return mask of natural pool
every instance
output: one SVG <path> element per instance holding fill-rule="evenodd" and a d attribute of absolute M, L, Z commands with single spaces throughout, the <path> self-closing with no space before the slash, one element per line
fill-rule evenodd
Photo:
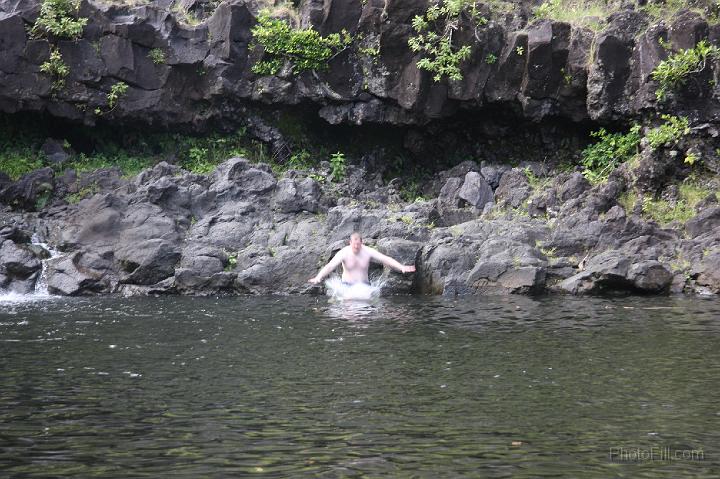
<path fill-rule="evenodd" d="M 0 477 L 17 477 L 369 477 L 717 477 L 720 472 L 720 300 L 698 298 L 592 298 L 508 296 L 455 298 L 391 297 L 369 304 L 332 304 L 325 297 L 155 298 L 51 298 L 0 302 Z"/>

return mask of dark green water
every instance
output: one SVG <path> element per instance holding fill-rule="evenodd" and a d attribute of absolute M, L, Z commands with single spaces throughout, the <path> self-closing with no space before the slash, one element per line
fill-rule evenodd
<path fill-rule="evenodd" d="M 624 298 L 618 299 L 512 297 L 480 298 L 385 298 L 371 305 L 333 305 L 324 298 L 294 297 L 118 299 L 59 299 L 20 303 L 0 303 L 0 477 L 355 477 L 717 477 L 720 473 L 720 301 L 713 299 Z"/>

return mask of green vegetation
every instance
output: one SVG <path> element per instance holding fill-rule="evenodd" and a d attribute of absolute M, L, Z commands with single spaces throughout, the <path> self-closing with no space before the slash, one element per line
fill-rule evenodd
<path fill-rule="evenodd" d="M 536 176 L 530 168 L 527 167 L 523 170 L 528 180 L 528 183 L 534 192 L 543 191 L 552 181 L 552 179 L 547 177 L 543 178 Z"/>
<path fill-rule="evenodd" d="M 560 73 L 562 74 L 564 83 L 565 85 L 569 86 L 572 84 L 572 80 L 573 78 L 571 74 L 567 72 L 564 68 L 561 68 Z"/>
<path fill-rule="evenodd" d="M 695 215 L 695 210 L 682 200 L 672 203 L 661 199 L 657 199 L 644 198 L 642 206 L 643 217 L 651 219 L 664 226 L 674 221 L 678 221 L 684 223 Z"/>
<path fill-rule="evenodd" d="M 154 64 L 163 64 L 166 62 L 166 58 L 165 54 L 162 49 L 158 48 L 153 48 L 155 49 L 151 49 L 148 53 L 148 56 Z"/>
<path fill-rule="evenodd" d="M 236 252 L 227 252 L 226 250 L 227 260 L 227 264 L 224 269 L 225 272 L 230 271 L 234 269 L 237 265 L 237 261 L 238 253 Z"/>
<path fill-rule="evenodd" d="M 655 93 L 658 101 L 664 100 L 669 91 L 676 90 L 684 85 L 692 74 L 698 73 L 704 70 L 708 59 L 713 60 L 720 57 L 720 48 L 710 44 L 707 40 L 702 40 L 696 44 L 695 48 L 683 50 L 671 55 L 665 60 L 659 63 L 652 73 L 652 77 L 659 85 Z"/>
<path fill-rule="evenodd" d="M 107 99 L 108 109 L 104 110 L 99 107 L 94 110 L 95 115 L 103 115 L 112 112 L 116 108 L 121 97 L 125 95 L 128 89 L 128 85 L 123 82 L 117 82 L 112 86 L 110 91 L 107 95 Z"/>
<path fill-rule="evenodd" d="M 76 18 L 80 4 L 80 0 L 44 0 L 40 8 L 40 13 L 30 31 L 31 38 L 50 37 L 53 44 L 59 39 L 67 39 L 76 40 L 81 36 L 88 19 L 83 17 Z M 52 93 L 57 92 L 65 86 L 65 78 L 69 73 L 69 67 L 65 63 L 61 53 L 56 45 L 50 45 L 50 58 L 40 66 L 40 70 L 53 78 Z"/>
<path fill-rule="evenodd" d="M 311 153 L 304 149 L 301 150 L 291 155 L 287 163 L 287 167 L 291 169 L 302 170 L 306 170 L 311 168 L 314 166 L 313 163 Z"/>
<path fill-rule="evenodd" d="M 689 122 L 688 117 L 679 117 L 665 114 L 660 116 L 666 122 L 659 126 L 648 131 L 646 137 L 651 148 L 656 149 L 663 146 L 668 146 L 676 143 L 684 136 L 690 133 Z"/>
<path fill-rule="evenodd" d="M 631 214 L 634 209 L 637 202 L 638 198 L 637 194 L 633 191 L 626 191 L 620 195 L 617 201 L 620 206 L 625 210 L 626 214 Z"/>
<path fill-rule="evenodd" d="M 41 71 L 51 76 L 54 80 L 52 86 L 52 91 L 54 92 L 62 89 L 65 85 L 65 78 L 69 73 L 69 68 L 64 61 L 61 53 L 57 47 L 51 47 L 50 52 L 50 58 L 39 67 Z"/>
<path fill-rule="evenodd" d="M 90 140 L 91 146 L 84 151 L 73 155 L 61 164 L 49 164 L 39 148 L 49 133 L 40 131 L 27 124 L 17 124 L 0 117 L 0 128 L 5 134 L 0 137 L 0 170 L 14 180 L 27 173 L 46 166 L 51 166 L 59 174 L 68 169 L 84 172 L 107 168 L 118 167 L 125 176 L 132 176 L 160 161 L 169 159 L 190 171 L 203 174 L 213 170 L 217 164 L 232 157 L 241 156 L 253 161 L 270 161 L 266 145 L 246 138 L 243 128 L 232 134 L 218 134 L 201 137 L 193 137 L 181 134 L 165 134 L 140 132 L 128 133 L 118 137 L 115 132 L 111 133 L 95 132 Z"/>
<path fill-rule="evenodd" d="M 424 201 L 425 199 L 422 194 L 420 186 L 420 176 L 416 174 L 416 175 L 410 178 L 405 182 L 403 184 L 399 192 L 400 197 L 407 202 L 413 202 Z"/>
<path fill-rule="evenodd" d="M 330 159 L 331 169 L 331 176 L 334 181 L 341 181 L 345 178 L 346 170 L 346 159 L 344 154 L 340 152 L 335 152 L 337 153 L 332 154 Z"/>
<path fill-rule="evenodd" d="M 581 163 L 584 167 L 583 174 L 587 180 L 594 184 L 607 180 L 608 176 L 617 166 L 631 159 L 637 154 L 640 141 L 640 126 L 635 124 L 628 133 L 610 133 L 603 128 L 591 133 L 591 137 L 599 138 L 598 142 L 589 146 L 583 150 Z"/>
<path fill-rule="evenodd" d="M 153 164 L 151 159 L 146 157 L 131 155 L 124 151 L 118 151 L 114 154 L 106 153 L 100 153 L 92 155 L 88 155 L 81 153 L 62 166 L 65 169 L 73 169 L 79 172 L 84 172 L 117 167 L 122 171 L 123 175 L 128 177 L 135 175 L 144 169 L 149 167 Z"/>
<path fill-rule="evenodd" d="M 667 225 L 672 222 L 677 222 L 684 223 L 695 216 L 696 212 L 695 208 L 697 204 L 711 194 L 710 190 L 697 184 L 694 179 L 690 179 L 679 185 L 678 192 L 678 197 L 676 201 L 669 201 L 662 199 L 655 199 L 646 197 L 642 199 L 642 216 L 647 219 L 655 221 L 663 226 Z M 625 193 L 618 198 L 618 203 L 629 213 L 633 211 L 634 207 L 638 200 L 638 196 L 635 192 L 631 191 Z"/>
<path fill-rule="evenodd" d="M 705 12 L 701 9 L 696 7 L 698 3 L 685 0 L 664 0 L 662 1 L 648 1 L 640 9 L 649 15 L 654 20 L 662 20 L 671 21 L 677 14 L 680 10 L 687 9 L 691 10 L 704 16 Z"/>
<path fill-rule="evenodd" d="M 116 107 L 118 102 L 120 98 L 126 94 L 128 87 L 127 83 L 121 82 L 117 82 L 112 86 L 110 91 L 107 96 L 108 103 L 108 107 L 112 110 Z"/>
<path fill-rule="evenodd" d="M 78 39 L 82 34 L 83 29 L 89 19 L 82 17 L 76 18 L 80 4 L 80 0 L 43 0 L 38 18 L 30 31 L 32 37 L 36 38 L 44 36 L 52 36 L 57 38 L 72 39 Z"/>
<path fill-rule="evenodd" d="M 496 63 L 497 59 L 497 56 L 491 53 L 488 53 L 485 58 L 485 62 L 490 65 Z"/>
<path fill-rule="evenodd" d="M 71 204 L 75 204 L 79 203 L 83 199 L 92 196 L 100 191 L 100 187 L 95 183 L 90 183 L 90 184 L 82 188 L 76 193 L 70 194 L 65 197 L 66 201 Z"/>
<path fill-rule="evenodd" d="M 684 159 L 684 163 L 693 166 L 699 159 L 698 155 L 694 153 L 688 153 Z"/>
<path fill-rule="evenodd" d="M 517 55 L 520 56 L 522 56 L 524 53 L 524 47 L 522 46 L 517 46 L 515 50 Z"/>
<path fill-rule="evenodd" d="M 42 154 L 29 148 L 24 148 L 18 149 L 10 147 L 0 149 L 0 172 L 7 174 L 13 181 L 18 179 L 25 174 L 31 172 L 44 166 L 44 158 Z"/>
<path fill-rule="evenodd" d="M 345 29 L 339 33 L 334 33 L 324 37 L 312 28 L 302 29 L 294 29 L 284 20 L 271 17 L 267 10 L 260 13 L 257 24 L 252 30 L 253 40 L 263 47 L 265 60 L 259 61 L 251 68 L 253 72 L 260 75 L 273 75 L 278 73 L 285 62 L 290 62 L 292 73 L 297 74 L 307 71 L 322 71 L 327 69 L 329 60 L 347 48 L 353 39 Z"/>
<path fill-rule="evenodd" d="M 189 26 L 196 26 L 201 23 L 200 19 L 192 12 L 187 9 L 178 2 L 172 7 L 172 12 L 175 13 L 177 20 L 182 23 Z"/>
<path fill-rule="evenodd" d="M 581 163 L 584 167 L 583 175 L 593 184 L 605 181 L 610 173 L 621 164 L 637 157 L 638 149 L 641 140 L 640 125 L 636 124 L 630 128 L 629 133 L 610 133 L 603 128 L 590 134 L 600 140 L 583 150 Z M 661 115 L 664 123 L 647 131 L 646 136 L 649 145 L 653 149 L 674 144 L 690 132 L 688 118 L 669 115 Z M 698 158 L 693 154 L 688 154 L 685 158 L 685 163 L 692 165 Z"/>
<path fill-rule="evenodd" d="M 175 136 L 176 140 L 180 142 L 178 150 L 179 164 L 185 169 L 197 174 L 207 174 L 213 171 L 219 163 L 233 157 L 245 157 L 259 161 L 267 161 L 267 155 L 263 144 L 247 142 L 244 129 L 240 129 L 235 134 L 227 136 L 213 135 L 199 138 Z M 248 144 L 253 147 L 247 149 Z"/>
<path fill-rule="evenodd" d="M 617 8 L 616 2 L 610 0 L 606 1 L 588 0 L 548 0 L 536 8 L 533 15 L 537 19 L 550 19 L 561 21 L 588 28 L 595 31 L 601 30 L 607 17 Z"/>
<path fill-rule="evenodd" d="M 436 4 L 431 5 L 424 15 L 415 16 L 412 21 L 412 26 L 416 34 L 408 39 L 408 44 L 412 51 L 424 53 L 424 57 L 417 62 L 417 67 L 433 73 L 433 81 L 438 82 L 444 77 L 458 81 L 463 79 L 459 64 L 471 55 L 471 45 L 456 46 L 453 42 L 453 35 L 460 27 L 461 16 L 466 16 L 477 26 L 485 25 L 488 20 L 479 14 L 476 4 L 473 0 L 441 0 Z"/>

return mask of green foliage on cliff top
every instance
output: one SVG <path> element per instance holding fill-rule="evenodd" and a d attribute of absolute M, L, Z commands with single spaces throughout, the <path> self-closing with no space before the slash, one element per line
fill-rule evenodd
<path fill-rule="evenodd" d="M 487 19 L 481 16 L 474 1 L 470 0 L 442 0 L 438 3 L 430 5 L 425 14 L 415 16 L 411 22 L 416 34 L 408 39 L 408 44 L 412 51 L 422 53 L 423 57 L 417 63 L 418 68 L 433 73 L 433 81 L 438 82 L 444 77 L 458 81 L 463 79 L 460 63 L 469 58 L 471 53 L 471 45 L 457 46 L 453 40 L 453 35 L 460 27 L 461 21 L 464 15 L 478 27 L 487 24 Z"/>
<path fill-rule="evenodd" d="M 269 11 L 262 11 L 258 18 L 258 24 L 252 28 L 253 40 L 264 48 L 264 60 L 258 61 L 252 68 L 253 72 L 260 75 L 273 75 L 278 73 L 285 62 L 289 62 L 293 73 L 297 74 L 306 71 L 322 71 L 328 69 L 328 61 L 350 45 L 352 38 L 347 31 L 330 34 L 324 37 L 312 28 L 302 29 L 294 29 L 284 20 L 271 17 Z"/>
<path fill-rule="evenodd" d="M 550 19 L 570 23 L 574 25 L 587 27 L 595 31 L 601 30 L 605 23 L 606 18 L 617 8 L 617 2 L 609 1 L 585 0 L 547 0 L 536 8 L 533 13 L 536 19 Z"/>
<path fill-rule="evenodd" d="M 80 4 L 80 0 L 44 0 L 41 6 L 40 13 L 36 21 L 31 30 L 31 35 L 37 37 L 50 35 L 58 38 L 77 39 L 82 35 L 83 28 L 87 23 L 88 19 L 84 17 L 74 18 L 77 16 Z"/>
<path fill-rule="evenodd" d="M 698 73 L 704 70 L 709 59 L 714 60 L 720 57 L 720 48 L 711 44 L 706 40 L 702 40 L 696 44 L 694 48 L 682 50 L 669 56 L 666 60 L 661 61 L 652 73 L 652 77 L 659 85 L 656 91 L 656 96 L 659 102 L 664 100 L 668 92 L 679 88 L 683 86 L 691 75 Z"/>

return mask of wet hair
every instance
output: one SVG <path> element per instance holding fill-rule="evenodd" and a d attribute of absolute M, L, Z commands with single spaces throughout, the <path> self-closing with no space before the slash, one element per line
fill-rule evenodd
<path fill-rule="evenodd" d="M 362 241 L 362 236 L 359 232 L 355 231 L 350 236 L 350 238 L 351 240 L 357 237 L 358 238 Z"/>

